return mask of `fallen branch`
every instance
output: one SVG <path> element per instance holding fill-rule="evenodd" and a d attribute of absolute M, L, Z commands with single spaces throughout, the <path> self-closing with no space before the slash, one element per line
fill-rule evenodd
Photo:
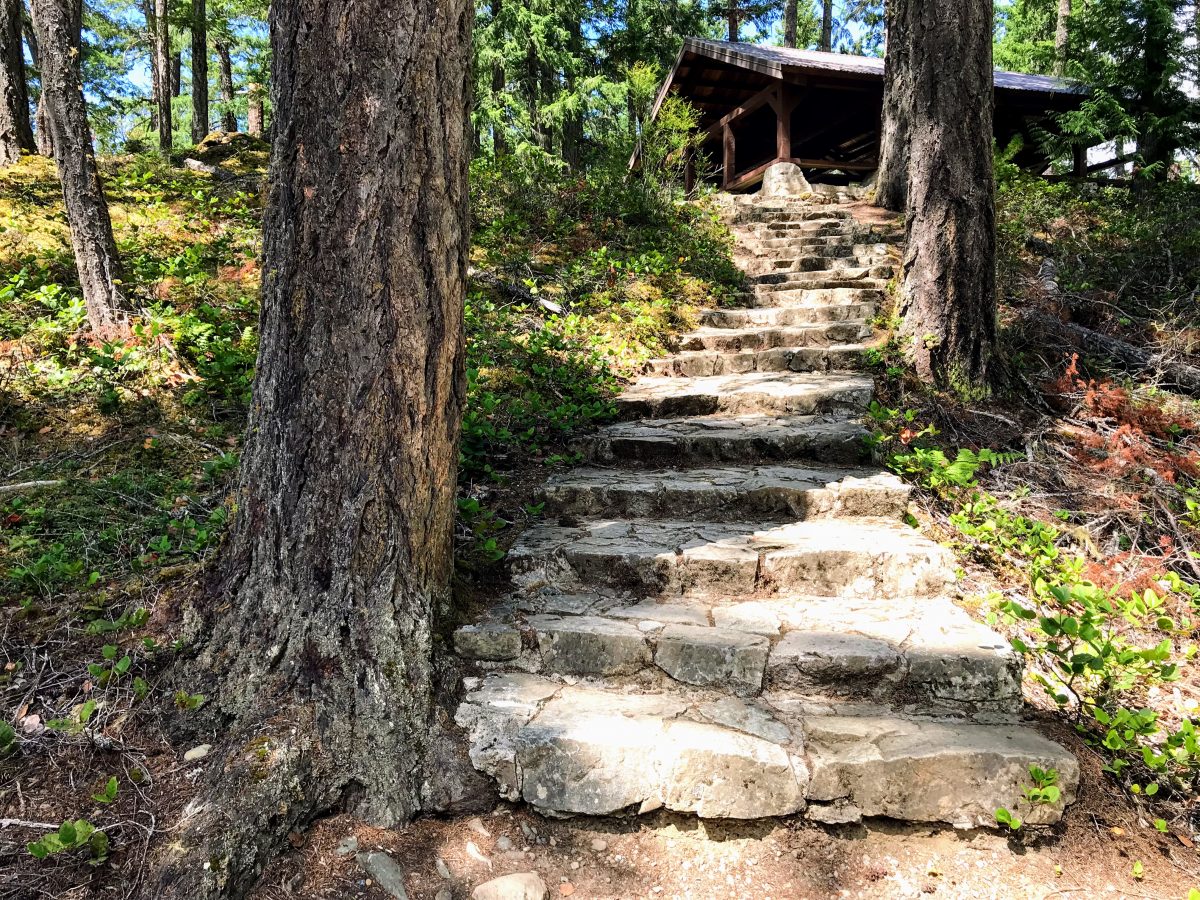
<path fill-rule="evenodd" d="M 61 486 L 64 482 L 61 480 L 43 480 L 39 481 L 31 481 L 6 485 L 0 485 L 0 494 L 13 493 L 28 490 L 43 488 L 49 488 Z"/>
<path fill-rule="evenodd" d="M 1034 310 L 1024 312 L 1024 317 L 1037 326 L 1068 337 L 1076 344 L 1089 353 L 1101 355 L 1116 361 L 1132 372 L 1160 374 L 1169 387 L 1174 387 L 1191 396 L 1200 396 L 1200 367 L 1173 359 L 1163 353 L 1136 346 L 1120 339 L 1108 336 L 1074 323 L 1064 322 L 1056 318 Z"/>
<path fill-rule="evenodd" d="M 553 314 L 560 314 L 564 311 L 560 304 L 538 297 L 522 285 L 506 281 L 500 278 L 493 272 L 475 269 L 471 269 L 469 273 L 470 279 L 476 282 L 487 286 L 497 291 L 510 299 L 529 305 L 535 305 Z"/>

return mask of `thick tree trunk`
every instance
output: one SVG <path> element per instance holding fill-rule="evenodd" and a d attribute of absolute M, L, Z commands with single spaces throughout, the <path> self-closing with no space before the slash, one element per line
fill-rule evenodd
<path fill-rule="evenodd" d="M 819 49 L 828 52 L 832 52 L 833 8 L 833 0 L 823 0 L 822 8 L 821 36 Z"/>
<path fill-rule="evenodd" d="M 942 388 L 967 394 L 987 392 L 992 379 L 996 336 L 994 175 L 992 153 L 993 130 L 992 7 L 990 0 L 901 0 L 909 12 L 913 103 L 911 127 L 906 247 L 902 300 L 905 334 L 912 339 L 912 355 L 919 377 Z"/>
<path fill-rule="evenodd" d="M 738 42 L 740 34 L 740 12 L 738 0 L 728 0 L 727 18 L 728 30 L 728 40 L 731 42 Z"/>
<path fill-rule="evenodd" d="M 0 166 L 10 165 L 18 161 L 21 151 L 36 152 L 30 117 L 22 41 L 22 0 L 0 0 Z"/>
<path fill-rule="evenodd" d="M 221 130 L 227 133 L 235 132 L 239 129 L 234 104 L 234 89 L 231 51 L 229 45 L 222 41 L 217 41 L 213 43 L 219 59 L 219 85 L 222 103 L 221 116 Z"/>
<path fill-rule="evenodd" d="M 153 44 L 155 64 L 158 75 L 156 93 L 156 120 L 160 151 L 165 154 L 171 151 L 173 142 L 170 39 L 168 11 L 168 0 L 154 0 L 154 29 Z"/>
<path fill-rule="evenodd" d="M 1055 37 L 1055 52 L 1054 75 L 1061 77 L 1065 72 L 1069 49 L 1069 21 L 1072 14 L 1072 0 L 1059 0 Z"/>
<path fill-rule="evenodd" d="M 395 825 L 418 811 L 423 747 L 430 734 L 433 609 L 449 600 L 457 445 L 465 388 L 462 327 L 467 267 L 469 46 L 473 6 L 468 0 L 374 0 L 356 5 L 353 16 L 327 0 L 294 0 L 271 6 L 275 132 L 264 234 L 264 287 L 257 375 L 236 520 L 224 561 L 228 590 L 212 602 L 213 629 L 200 663 L 221 681 L 215 702 L 229 721 L 202 808 L 190 818 L 145 891 L 155 898 L 242 896 L 290 833 L 330 810 L 344 809 L 376 825 Z"/>
<path fill-rule="evenodd" d="M 182 93 L 182 52 L 175 52 L 171 58 L 171 93 L 172 97 L 179 97 Z"/>
<path fill-rule="evenodd" d="M 192 0 L 191 15 L 191 90 L 192 112 L 191 135 L 194 143 L 200 143 L 208 134 L 210 122 L 209 103 L 207 17 L 206 0 Z"/>
<path fill-rule="evenodd" d="M 914 4 L 908 0 L 887 0 L 885 9 L 886 43 L 884 99 L 875 203 L 879 206 L 897 212 L 906 210 L 908 188 L 909 142 L 913 100 L 912 67 L 913 53 L 911 41 L 913 28 L 911 20 Z"/>
<path fill-rule="evenodd" d="M 109 213 L 97 168 L 77 61 L 79 29 L 79 8 L 76 0 L 31 0 L 32 16 L 38 34 L 43 95 L 48 109 L 56 166 L 61 183 L 82 293 L 92 331 L 104 338 L 118 333 L 123 327 L 125 304 L 116 287 L 119 264 Z"/>
<path fill-rule="evenodd" d="M 53 129 L 50 122 L 50 113 L 43 88 L 39 98 L 35 118 L 35 142 L 38 154 L 52 158 L 54 154 L 53 137 Z M 77 52 L 81 46 L 82 14 L 82 0 L 75 0 L 72 5 L 71 35 L 74 47 Z M 34 65 L 41 72 L 41 57 L 36 30 L 32 25 L 32 14 L 29 29 L 26 35 Z M 78 51 L 72 61 L 78 70 Z M 30 0 L 31 9 L 32 13 L 32 0 Z"/>
<path fill-rule="evenodd" d="M 794 49 L 797 45 L 797 12 L 798 0 L 787 0 L 784 12 L 784 46 Z"/>
<path fill-rule="evenodd" d="M 499 56 L 493 65 L 492 74 L 492 95 L 494 103 L 499 104 L 505 93 L 507 81 L 503 59 Z M 506 136 L 502 123 L 495 123 L 492 128 L 493 153 L 497 157 L 506 154 L 508 149 Z M 498 23 L 503 10 L 503 0 L 492 0 L 491 5 L 492 23 Z"/>
<path fill-rule="evenodd" d="M 262 85 L 252 82 L 247 84 L 247 102 L 248 106 L 247 119 L 247 130 L 250 135 L 260 138 L 264 136 L 264 123 L 265 119 L 264 108 L 264 90 Z"/>

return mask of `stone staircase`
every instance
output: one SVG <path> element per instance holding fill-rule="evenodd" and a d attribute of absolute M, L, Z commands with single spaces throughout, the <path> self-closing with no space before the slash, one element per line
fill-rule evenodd
<path fill-rule="evenodd" d="M 896 230 L 859 224 L 850 205 L 729 200 L 728 217 L 747 278 L 744 308 L 706 310 L 700 327 L 619 397 L 620 419 L 582 444 L 589 464 L 551 479 L 545 489 L 546 523 L 526 530 L 509 555 L 516 592 L 498 602 L 484 620 L 455 631 L 455 653 L 479 668 L 455 717 L 468 736 L 472 763 L 496 780 L 501 795 L 552 815 L 642 813 L 661 808 L 703 816 L 745 819 L 802 814 L 824 823 L 847 823 L 869 815 L 970 827 L 992 825 L 997 806 L 1017 810 L 1028 823 L 1053 823 L 1075 796 L 1079 767 L 1070 753 L 1019 723 L 1022 663 L 1004 640 L 951 602 L 952 555 L 902 522 L 909 489 L 892 475 L 862 466 L 865 409 L 873 394 L 873 379 L 850 371 L 872 333 L 870 325 L 894 271 Z M 1022 798 L 1032 765 L 1058 771 L 1061 801 L 1032 808 Z"/>

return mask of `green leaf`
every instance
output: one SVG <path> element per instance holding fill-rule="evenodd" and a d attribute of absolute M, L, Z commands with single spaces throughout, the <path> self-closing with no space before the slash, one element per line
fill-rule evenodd
<path fill-rule="evenodd" d="M 1168 833 L 1168 824 L 1165 820 L 1161 819 L 1155 819 L 1154 822 L 1154 826 L 1159 832 L 1164 833 Z"/>
<path fill-rule="evenodd" d="M 1139 860 L 1133 863 L 1131 874 L 1134 879 L 1141 880 L 1144 876 L 1144 864 Z"/>
<path fill-rule="evenodd" d="M 32 842 L 27 844 L 27 849 L 29 853 L 39 860 L 46 859 L 50 852 L 41 840 L 37 842 Z"/>
<path fill-rule="evenodd" d="M 108 780 L 103 791 L 97 794 L 93 795 L 93 799 L 97 802 L 104 804 L 112 803 L 116 799 L 118 792 L 118 780 L 115 776 L 111 776 Z"/>

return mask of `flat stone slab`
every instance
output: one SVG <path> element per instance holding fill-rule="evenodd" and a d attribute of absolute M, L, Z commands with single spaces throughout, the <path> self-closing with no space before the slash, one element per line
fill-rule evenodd
<path fill-rule="evenodd" d="M 743 351 L 732 353 L 717 351 L 687 351 L 647 363 L 646 373 L 651 375 L 689 378 L 761 372 L 826 372 L 854 369 L 867 348 L 866 344 L 839 344 L 831 346 L 783 348 L 761 351 Z"/>
<path fill-rule="evenodd" d="M 562 616 L 540 615 L 528 619 L 528 625 L 536 633 L 542 670 L 550 673 L 584 675 L 621 675 L 636 672 L 650 664 L 651 658 L 645 635 L 633 623 L 595 616 Z"/>
<path fill-rule="evenodd" d="M 911 489 L 891 473 L 859 469 L 822 469 L 776 465 L 758 466 L 748 465 L 682 469 L 622 470 L 579 468 L 550 479 L 544 490 L 549 516 L 567 513 L 581 517 L 619 517 L 640 518 L 700 515 L 718 519 L 751 519 L 780 515 L 799 520 L 836 517 L 900 517 L 906 507 Z"/>
<path fill-rule="evenodd" d="M 1030 822 L 1053 823 L 1075 796 L 1080 771 L 1072 755 L 1031 730 L 1019 727 L 882 716 L 792 715 L 761 701 L 706 697 L 704 693 L 638 694 L 598 688 L 565 686 L 530 676 L 495 676 L 468 694 L 455 718 L 470 725 L 473 759 L 486 759 L 490 775 L 513 773 L 516 794 L 542 811 L 557 814 L 611 815 L 629 810 L 645 812 L 664 807 L 705 817 L 747 819 L 795 814 L 815 803 L 814 819 L 845 822 L 869 815 L 970 827 L 993 825 L 996 807 L 1014 809 Z M 1057 770 L 1062 797 L 1059 803 L 1028 810 L 1022 799 L 1030 765 Z M 473 746 L 479 740 L 487 741 L 487 754 Z"/>
<path fill-rule="evenodd" d="M 675 680 L 698 686 L 714 686 L 745 696 L 757 694 L 761 689 L 770 646 L 769 641 L 764 637 L 730 629 L 690 625 L 669 625 L 659 632 L 654 657 L 655 664 Z"/>
<path fill-rule="evenodd" d="M 918 597 L 938 595 L 953 581 L 950 552 L 899 522 L 876 519 L 834 519 L 760 528 L 747 524 L 641 520 L 593 520 L 573 527 L 542 525 L 526 530 L 508 554 L 514 579 L 519 583 L 554 584 L 568 590 L 571 582 L 618 586 L 669 596 L 723 596 L 730 600 L 748 599 L 751 594 L 801 593 L 843 597 L 868 597 L 883 594 Z"/>
<path fill-rule="evenodd" d="M 894 703 L 914 702 L 937 708 L 1017 713 L 1021 705 L 1022 660 L 1002 637 L 945 597 L 878 600 L 832 600 L 828 598 L 805 598 L 758 604 L 777 615 L 788 633 L 774 646 L 767 671 L 767 690 L 804 692 Z M 714 610 L 715 621 L 737 627 L 737 606 L 727 619 Z M 751 614 L 764 616 L 756 607 Z"/>
<path fill-rule="evenodd" d="M 685 718 L 692 704 L 685 698 L 661 695 L 618 694 L 589 688 L 561 687 L 535 718 L 518 717 L 511 770 L 519 773 L 521 798 L 537 808 L 558 813 L 605 815 L 631 809 L 647 811 L 664 807 L 701 816 L 740 819 L 793 814 L 803 809 L 807 772 L 803 758 L 778 743 L 722 724 Z M 468 694 L 464 707 L 487 705 L 498 692 Z M 770 717 L 749 709 L 740 718 L 762 729 Z M 460 707 L 459 718 L 472 721 L 493 718 L 501 711 L 464 713 Z M 739 717 L 728 709 L 724 717 L 731 722 Z"/>
<path fill-rule="evenodd" d="M 604 427 L 594 436 L 579 442 L 585 454 L 596 463 L 679 464 L 726 461 L 734 462 L 805 460 L 818 462 L 855 463 L 864 457 L 867 431 L 860 421 L 843 418 L 751 414 L 740 416 L 716 416 L 661 419 L 619 423 Z"/>
<path fill-rule="evenodd" d="M 810 717 L 803 722 L 813 772 L 808 797 L 815 802 L 850 802 L 864 816 L 882 816 L 906 821 L 947 823 L 962 828 L 994 826 L 994 813 L 998 806 L 1020 811 L 1023 819 L 1036 825 L 1057 822 L 1065 806 L 1074 801 L 1079 779 L 1079 767 L 1073 755 L 1035 732 L 1026 728 L 863 717 Z M 1029 767 L 1057 770 L 1062 795 L 1058 803 L 1030 808 L 1023 800 L 1023 788 L 1031 786 Z"/>
<path fill-rule="evenodd" d="M 864 321 L 874 316 L 878 308 L 876 302 L 851 300 L 797 306 L 733 308 L 701 311 L 701 324 L 706 328 L 717 330 L 737 330 L 758 327 L 785 328 L 827 322 Z"/>
<path fill-rule="evenodd" d="M 704 327 L 679 337 L 679 348 L 684 351 L 713 350 L 725 352 L 735 352 L 747 350 L 769 350 L 779 348 L 817 347 L 863 340 L 871 336 L 871 327 L 864 321 L 848 320 L 796 326 L 751 326 L 743 328 L 715 327 Z"/>
<path fill-rule="evenodd" d="M 790 373 L 762 373 L 689 379 L 665 378 L 642 378 L 617 398 L 618 413 L 625 419 L 678 416 L 701 416 L 719 413 L 736 415 L 759 413 L 798 415 L 865 410 L 874 391 L 874 381 L 870 377 L 846 374 L 817 375 Z"/>

